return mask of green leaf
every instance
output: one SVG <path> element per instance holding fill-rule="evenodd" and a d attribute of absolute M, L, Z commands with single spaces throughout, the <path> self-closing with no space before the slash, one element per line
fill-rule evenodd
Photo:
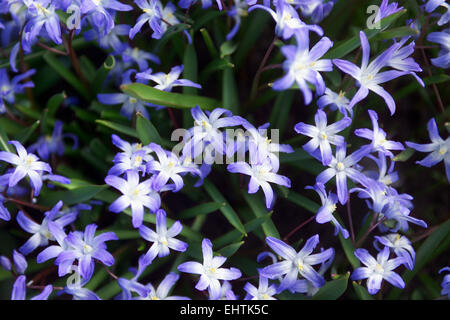
<path fill-rule="evenodd" d="M 416 36 L 420 33 L 419 32 L 413 29 L 412 29 L 408 26 L 401 26 L 403 27 L 394 28 L 390 30 L 384 31 L 375 36 L 374 39 L 379 40 L 384 40 L 396 38 L 402 38 L 406 36 Z"/>
<path fill-rule="evenodd" d="M 140 112 L 137 113 L 136 126 L 136 131 L 139 138 L 144 145 L 147 145 L 152 142 L 156 143 L 160 145 L 162 144 L 161 138 L 157 130 L 150 121 L 143 116 Z"/>
<path fill-rule="evenodd" d="M 67 98 L 67 96 L 65 92 L 64 92 L 53 95 L 50 99 L 49 99 L 46 105 L 46 109 L 48 110 L 48 117 L 54 117 L 57 111 L 57 110 L 65 99 Z"/>
<path fill-rule="evenodd" d="M 238 90 L 233 69 L 223 69 L 223 74 L 222 81 L 223 79 L 222 88 L 222 105 L 226 108 L 232 111 L 233 114 L 238 114 L 239 110 L 239 101 Z"/>
<path fill-rule="evenodd" d="M 360 266 L 360 262 L 358 258 L 354 255 L 354 251 L 356 250 L 350 238 L 344 239 L 341 234 L 340 232 L 338 236 L 344 251 L 344 252 L 348 260 L 354 269 L 358 268 Z"/>
<path fill-rule="evenodd" d="M 200 31 L 204 40 L 206 46 L 212 58 L 218 58 L 219 55 L 216 48 L 215 47 L 210 35 L 208 31 L 204 28 L 203 27 Z"/>
<path fill-rule="evenodd" d="M 314 214 L 316 214 L 318 210 L 320 207 L 318 204 L 311 200 L 291 190 L 290 189 L 286 199 L 297 205 L 304 208 L 305 209 Z"/>
<path fill-rule="evenodd" d="M 47 52 L 43 57 L 47 64 L 54 69 L 57 74 L 58 74 L 65 80 L 86 99 L 89 100 L 90 95 L 89 92 L 80 80 L 58 60 L 54 54 Z"/>
<path fill-rule="evenodd" d="M 323 56 L 323 59 L 332 59 L 341 58 L 345 56 L 360 46 L 360 38 L 359 33 L 353 37 L 335 46 Z M 378 29 L 365 29 L 364 31 L 368 39 L 369 40 L 388 27 L 408 10 L 404 9 L 392 15 L 383 18 L 380 22 L 381 27 Z"/>
<path fill-rule="evenodd" d="M 353 281 L 352 284 L 355 291 L 360 300 L 374 300 L 374 297 L 368 293 L 367 289 L 364 287 Z"/>
<path fill-rule="evenodd" d="M 293 101 L 295 92 L 290 90 L 286 90 L 281 92 L 276 99 L 270 116 L 269 121 L 273 126 L 275 128 L 279 128 L 279 135 L 280 139 L 283 136 L 286 126 L 287 121 L 289 114 Z"/>
<path fill-rule="evenodd" d="M 406 149 L 397 155 L 393 158 L 393 161 L 404 162 L 408 160 L 415 152 L 415 150 L 411 148 L 408 148 Z"/>
<path fill-rule="evenodd" d="M 224 70 L 226 69 L 230 69 L 234 67 L 234 64 L 224 59 L 216 59 L 212 61 L 202 70 L 201 75 L 202 83 L 204 83 L 209 76 L 216 71 Z"/>
<path fill-rule="evenodd" d="M 197 83 L 198 79 L 198 63 L 197 54 L 194 45 L 188 45 L 185 50 L 183 60 L 184 69 L 183 70 L 183 77 L 196 83 Z M 183 89 L 183 94 L 195 95 L 198 93 L 198 89 L 194 87 L 185 86 Z"/>
<path fill-rule="evenodd" d="M 220 58 L 224 59 L 223 58 L 232 54 L 236 51 L 237 47 L 238 47 L 237 44 L 230 41 L 227 41 L 223 43 L 222 44 L 220 47 Z"/>
<path fill-rule="evenodd" d="M 39 126 L 41 122 L 42 121 L 38 120 L 30 126 L 31 127 L 26 128 L 19 133 L 16 139 L 23 145 L 24 145 L 33 134 L 34 132 Z"/>
<path fill-rule="evenodd" d="M 205 179 L 204 183 L 204 187 L 207 192 L 215 202 L 225 203 L 226 205 L 220 208 L 220 210 L 225 217 L 230 223 L 232 225 L 237 229 L 243 234 L 247 234 L 244 227 L 238 216 L 231 206 L 228 203 L 224 197 L 216 187 L 216 186 L 209 181 Z"/>
<path fill-rule="evenodd" d="M 8 137 L 5 132 L 4 132 L 2 127 L 0 125 L 0 148 L 4 151 L 9 152 L 13 152 L 13 151 L 10 144 L 7 143 L 10 141 Z"/>
<path fill-rule="evenodd" d="M 235 229 L 219 237 L 213 241 L 214 246 L 221 247 L 233 242 L 241 240 L 243 238 L 243 234 L 237 230 Z M 249 233 L 253 231 L 264 223 L 269 220 L 272 213 L 270 213 L 266 215 L 265 216 L 256 218 L 248 222 L 244 225 L 244 227 L 247 233 Z"/>
<path fill-rule="evenodd" d="M 350 276 L 350 273 L 347 273 L 346 275 L 338 279 L 327 282 L 324 286 L 320 288 L 318 292 L 314 295 L 313 294 L 312 300 L 335 300 L 339 298 L 339 297 L 343 295 L 347 288 L 349 276 Z"/>
<path fill-rule="evenodd" d="M 219 101 L 206 97 L 183 94 L 162 91 L 140 83 L 134 83 L 127 85 L 122 85 L 121 88 L 122 91 L 141 100 L 158 105 L 182 109 L 193 108 L 198 105 L 201 109 L 211 110 L 222 105 Z"/>
<path fill-rule="evenodd" d="M 98 193 L 108 188 L 108 185 L 88 185 L 77 189 L 62 191 L 50 191 L 46 190 L 42 192 L 42 196 L 40 198 L 40 204 L 45 205 L 52 206 L 56 204 L 60 199 L 66 205 L 73 205 L 88 201 L 95 197 Z"/>
<path fill-rule="evenodd" d="M 214 212 L 218 210 L 222 207 L 226 206 L 226 203 L 214 202 L 207 202 L 209 203 L 204 203 L 182 211 L 177 215 L 178 218 L 183 219 L 187 219 L 195 217 L 201 215 L 205 215 Z"/>
<path fill-rule="evenodd" d="M 106 78 L 108 74 L 114 67 L 116 63 L 115 57 L 111 55 L 109 55 L 101 66 L 96 72 L 93 78 L 92 85 L 92 93 L 95 94 L 101 92 L 102 87 Z"/>
<path fill-rule="evenodd" d="M 450 237 L 450 219 L 443 223 L 428 236 L 419 249 L 416 253 L 415 265 L 413 270 L 407 270 L 401 275 L 406 285 L 410 282 L 421 269 L 435 257 L 435 253 L 438 248 L 444 241 Z M 390 299 L 398 299 L 402 291 L 400 289 L 394 288 L 387 297 Z"/>
<path fill-rule="evenodd" d="M 239 242 L 235 243 L 226 246 L 222 248 L 219 250 L 218 251 L 219 254 L 228 258 L 229 257 L 233 255 L 244 243 L 244 241 Z"/>
<path fill-rule="evenodd" d="M 267 216 L 268 212 L 261 198 L 256 195 L 251 195 L 244 192 L 243 194 L 244 198 L 254 213 L 256 217 L 260 217 Z M 280 235 L 273 221 L 269 217 L 268 221 L 262 224 L 262 228 L 265 235 L 273 237 L 280 239 Z"/>
<path fill-rule="evenodd" d="M 135 138 L 138 138 L 138 133 L 137 135 L 136 131 L 129 127 L 123 125 L 108 121 L 102 120 L 95 120 L 96 123 L 111 129 L 118 132 L 122 133 Z"/>

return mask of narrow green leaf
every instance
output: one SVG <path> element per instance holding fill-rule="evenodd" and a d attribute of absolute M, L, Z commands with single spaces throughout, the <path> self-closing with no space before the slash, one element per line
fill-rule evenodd
<path fill-rule="evenodd" d="M 279 135 L 280 139 L 283 135 L 286 127 L 286 124 L 292 104 L 294 97 L 295 92 L 290 90 L 286 90 L 281 92 L 276 99 L 270 116 L 269 121 L 275 128 L 279 128 Z"/>
<path fill-rule="evenodd" d="M 344 239 L 341 234 L 340 232 L 338 236 L 344 251 L 344 252 L 348 260 L 354 269 L 358 268 L 360 266 L 360 262 L 358 258 L 354 255 L 354 251 L 356 250 L 350 238 Z"/>
<path fill-rule="evenodd" d="M 183 73 L 183 77 L 196 83 L 198 82 L 198 63 L 197 54 L 193 44 L 187 46 L 184 53 L 183 62 L 184 68 Z M 186 86 L 187 87 L 183 87 L 183 94 L 194 95 L 198 95 L 198 89 L 194 87 L 190 87 Z"/>
<path fill-rule="evenodd" d="M 224 247 L 219 250 L 218 251 L 219 254 L 228 258 L 229 257 L 233 255 L 244 243 L 244 241 L 242 241 L 240 242 L 231 244 Z"/>
<path fill-rule="evenodd" d="M 325 59 L 332 59 L 341 58 L 345 56 L 360 46 L 360 38 L 359 33 L 353 37 L 335 46 L 322 57 Z M 383 18 L 380 22 L 381 27 L 378 29 L 365 29 L 364 31 L 366 35 L 369 40 L 388 27 L 408 10 L 404 9 L 392 15 Z"/>
<path fill-rule="evenodd" d="M 66 93 L 64 92 L 53 95 L 50 99 L 49 99 L 46 105 L 46 109 L 48 110 L 48 116 L 50 117 L 54 117 L 58 109 L 62 103 L 67 97 Z"/>
<path fill-rule="evenodd" d="M 114 67 L 116 63 L 115 57 L 111 55 L 109 55 L 101 66 L 95 73 L 92 83 L 92 92 L 94 95 L 100 92 L 101 92 L 102 87 L 108 74 Z"/>
<path fill-rule="evenodd" d="M 139 138 L 144 145 L 147 145 L 152 142 L 156 143 L 160 145 L 162 144 L 161 138 L 157 130 L 149 120 L 145 118 L 142 114 L 138 112 L 137 116 L 136 125 L 136 131 Z"/>
<path fill-rule="evenodd" d="M 12 152 L 12 149 L 10 144 L 7 143 L 10 141 L 8 137 L 5 132 L 4 132 L 2 127 L 0 125 L 0 148 L 4 151 L 8 152 Z"/>
<path fill-rule="evenodd" d="M 226 203 L 214 202 L 207 202 L 209 203 L 204 203 L 182 211 L 177 215 L 178 218 L 183 219 L 187 219 L 195 217 L 201 215 L 205 215 L 216 211 L 220 209 L 221 207 L 226 206 Z"/>
<path fill-rule="evenodd" d="M 219 209 L 225 217 L 230 223 L 232 225 L 237 229 L 243 234 L 247 234 L 244 227 L 238 216 L 231 206 L 228 203 L 224 197 L 216 187 L 216 186 L 208 180 L 204 180 L 204 188 L 214 201 L 227 204 Z"/>
<path fill-rule="evenodd" d="M 129 127 L 123 125 L 108 121 L 102 120 L 95 120 L 96 123 L 111 129 L 118 132 L 122 133 L 135 138 L 138 138 L 136 131 Z"/>
<path fill-rule="evenodd" d="M 339 297 L 343 295 L 347 288 L 349 276 L 350 276 L 350 273 L 347 273 L 346 275 L 338 279 L 327 282 L 324 286 L 320 288 L 318 292 L 312 297 L 312 300 L 335 300 L 339 298 Z"/>
<path fill-rule="evenodd" d="M 412 29 L 408 26 L 401 26 L 403 27 L 394 28 L 390 30 L 384 31 L 375 36 L 374 39 L 380 40 L 384 40 L 396 38 L 402 38 L 406 36 L 415 36 L 419 34 L 419 32 L 413 29 Z"/>
<path fill-rule="evenodd" d="M 216 59 L 212 61 L 202 70 L 200 77 L 203 84 L 211 74 L 217 71 L 234 68 L 234 66 L 232 63 L 224 59 Z"/>
<path fill-rule="evenodd" d="M 314 214 L 316 214 L 318 210 L 320 207 L 318 204 L 311 200 L 291 190 L 290 189 L 286 199 L 297 205 L 304 208 L 305 209 Z"/>
<path fill-rule="evenodd" d="M 30 127 L 26 128 L 19 133 L 16 139 L 23 145 L 24 145 L 33 134 L 34 132 L 39 126 L 41 122 L 40 120 L 36 120 Z"/>
<path fill-rule="evenodd" d="M 200 31 L 204 40 L 206 46 L 212 58 L 218 58 L 219 54 L 216 49 L 209 33 L 206 28 L 201 28 Z"/>
<path fill-rule="evenodd" d="M 226 108 L 232 111 L 233 114 L 239 114 L 239 99 L 237 86 L 233 69 L 223 69 L 223 74 L 222 81 L 223 79 L 222 88 L 222 105 Z"/>
<path fill-rule="evenodd" d="M 360 299 L 361 300 L 374 300 L 374 297 L 368 293 L 367 289 L 353 281 L 352 284 L 357 295 Z"/>
<path fill-rule="evenodd" d="M 108 185 L 89 185 L 77 189 L 62 191 L 46 191 L 48 190 L 42 192 L 42 197 L 40 197 L 40 204 L 51 206 L 55 205 L 60 199 L 66 205 L 73 205 L 88 201 L 96 196 L 99 192 L 108 188 Z"/>
<path fill-rule="evenodd" d="M 162 91 L 140 83 L 135 83 L 127 85 L 122 85 L 121 87 L 122 91 L 139 99 L 148 102 L 158 105 L 183 109 L 189 108 L 187 109 L 193 108 L 198 105 L 203 109 L 211 110 L 222 105 L 219 101 L 206 97 L 183 94 Z"/>
<path fill-rule="evenodd" d="M 267 216 L 268 212 L 261 198 L 256 195 L 251 195 L 244 192 L 243 194 L 244 198 L 254 213 L 256 217 L 260 217 Z M 262 224 L 262 228 L 265 235 L 273 237 L 280 239 L 280 235 L 273 221 L 269 217 L 268 221 Z"/>
<path fill-rule="evenodd" d="M 243 238 L 243 234 L 237 230 L 235 229 L 219 237 L 213 241 L 214 246 L 221 247 L 234 242 L 239 241 Z M 244 225 L 244 227 L 247 233 L 249 233 L 260 227 L 261 225 L 270 219 L 271 213 L 270 213 L 266 215 L 265 216 L 256 218 L 248 222 Z"/>
<path fill-rule="evenodd" d="M 411 148 L 408 148 L 406 149 L 397 155 L 393 158 L 393 161 L 404 162 L 408 160 L 415 152 L 415 150 Z"/>

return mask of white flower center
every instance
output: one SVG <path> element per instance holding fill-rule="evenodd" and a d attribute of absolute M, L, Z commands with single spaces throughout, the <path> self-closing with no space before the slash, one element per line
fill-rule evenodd
<path fill-rule="evenodd" d="M 343 171 L 345 169 L 345 165 L 341 162 L 338 162 L 336 165 L 336 169 L 339 171 Z"/>

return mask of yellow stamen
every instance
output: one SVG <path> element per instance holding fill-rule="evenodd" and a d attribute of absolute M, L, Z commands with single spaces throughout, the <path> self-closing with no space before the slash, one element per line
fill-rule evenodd
<path fill-rule="evenodd" d="M 267 293 L 265 293 L 262 298 L 266 300 L 270 297 L 269 296 Z"/>
<path fill-rule="evenodd" d="M 345 96 L 345 92 L 343 92 L 342 89 L 339 93 L 339 97 L 341 98 Z"/>
<path fill-rule="evenodd" d="M 341 171 L 342 170 L 345 168 L 344 164 L 342 162 L 338 162 L 336 166 L 337 169 Z"/>

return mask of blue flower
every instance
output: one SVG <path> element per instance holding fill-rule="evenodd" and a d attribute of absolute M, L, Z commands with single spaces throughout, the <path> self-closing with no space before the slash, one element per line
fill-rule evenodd
<path fill-rule="evenodd" d="M 55 123 L 52 135 L 50 136 L 43 136 L 39 138 L 37 142 L 29 147 L 28 150 L 30 152 L 37 152 L 41 159 L 48 160 L 51 154 L 56 154 L 61 157 L 64 153 L 64 138 L 71 138 L 73 142 L 72 150 L 76 149 L 78 145 L 78 139 L 76 135 L 68 133 L 64 134 L 62 133 L 63 125 L 62 121 L 57 120 Z"/>
<path fill-rule="evenodd" d="M 127 47 L 121 54 L 121 58 L 125 64 L 133 64 L 131 65 L 137 64 L 140 72 L 148 69 L 149 67 L 148 60 L 156 64 L 160 64 L 160 59 L 155 55 L 149 52 L 147 52 L 136 47 L 135 48 Z M 132 81 L 127 81 L 128 84 Z M 121 83 L 125 85 L 125 82 Z"/>
<path fill-rule="evenodd" d="M 26 300 L 26 276 L 24 275 L 20 275 L 15 281 L 13 285 L 13 289 L 11 295 L 11 300 Z M 47 300 L 50 294 L 52 293 L 53 287 L 52 285 L 47 285 L 42 291 L 41 293 L 30 299 L 33 300 Z"/>
<path fill-rule="evenodd" d="M 338 93 L 333 92 L 328 88 L 326 88 L 324 95 L 320 97 L 317 101 L 317 106 L 322 109 L 329 105 L 331 111 L 337 110 L 346 117 L 348 116 L 348 113 L 350 113 L 350 116 L 353 117 L 352 109 L 348 108 L 350 100 L 345 97 L 345 92 L 341 91 Z"/>
<path fill-rule="evenodd" d="M 144 207 L 149 208 L 153 213 L 160 208 L 160 198 L 159 196 L 152 187 L 153 179 L 147 179 L 140 183 L 138 172 L 131 170 L 126 172 L 127 180 L 113 175 L 109 175 L 105 178 L 105 182 L 120 191 L 123 194 L 110 205 L 109 210 L 116 213 L 119 213 L 131 206 L 132 218 L 132 223 L 134 228 L 139 228 L 142 224 L 144 216 Z"/>
<path fill-rule="evenodd" d="M 391 70 L 380 73 L 380 70 L 390 61 L 402 44 L 400 43 L 395 43 L 385 51 L 379 55 L 369 64 L 370 46 L 367 37 L 363 31 L 361 31 L 360 36 L 362 51 L 362 62 L 361 67 L 358 67 L 354 64 L 348 61 L 340 59 L 334 59 L 333 62 L 337 67 L 357 80 L 359 88 L 350 103 L 349 108 L 353 108 L 356 104 L 366 98 L 370 90 L 381 96 L 385 101 L 392 115 L 395 111 L 396 106 L 394 100 L 390 94 L 379 85 L 403 75 L 410 74 L 410 72 L 405 71 Z"/>
<path fill-rule="evenodd" d="M 316 181 L 325 184 L 332 178 L 336 176 L 336 183 L 338 199 L 341 204 L 345 204 L 348 199 L 347 178 L 357 182 L 361 181 L 365 177 L 354 167 L 358 162 L 370 152 L 370 146 L 366 146 L 359 149 L 350 155 L 346 157 L 346 142 L 342 145 L 337 147 L 336 152 L 336 156 L 331 158 L 332 160 L 329 165 L 330 168 L 324 170 L 317 176 Z"/>
<path fill-rule="evenodd" d="M 178 4 L 180 7 L 181 8 L 186 9 L 188 8 L 198 0 L 180 0 Z M 202 4 L 202 9 L 206 9 L 212 6 L 212 0 L 201 0 Z M 222 4 L 221 0 L 216 0 L 219 10 L 222 10 Z"/>
<path fill-rule="evenodd" d="M 442 6 L 442 7 L 447 9 L 446 13 L 443 14 L 437 23 L 440 26 L 447 24 L 450 20 L 450 5 L 445 1 L 447 0 L 422 0 L 427 2 L 425 6 L 425 10 L 429 13 L 435 11 L 438 7 Z"/>
<path fill-rule="evenodd" d="M 115 55 L 120 54 L 128 48 L 128 44 L 120 40 L 119 36 L 128 36 L 131 27 L 129 25 L 121 24 L 122 25 L 117 25 L 112 29 L 111 29 L 107 35 L 103 35 L 103 32 L 99 33 L 94 29 L 89 30 L 83 33 L 83 36 L 86 41 L 90 41 L 97 38 L 100 47 L 106 49 L 112 49 Z"/>
<path fill-rule="evenodd" d="M 414 54 L 415 45 L 414 41 L 410 42 L 407 46 L 403 47 L 403 46 L 410 37 L 403 37 L 400 42 L 400 46 L 394 53 L 392 57 L 388 61 L 386 65 L 391 67 L 400 71 L 404 71 L 408 72 L 413 75 L 422 87 L 425 87 L 423 80 L 417 76 L 416 72 L 422 72 L 420 65 L 416 62 L 414 60 L 410 55 Z"/>
<path fill-rule="evenodd" d="M 323 36 L 323 30 L 319 26 L 315 25 L 308 25 L 301 21 L 296 10 L 292 6 L 288 4 L 284 1 L 274 1 L 276 11 L 272 10 L 269 6 L 261 5 L 255 5 L 251 6 L 248 10 L 249 13 L 255 9 L 261 9 L 267 11 L 272 17 L 276 21 L 275 34 L 280 37 L 281 37 L 285 40 L 291 38 L 296 32 L 303 31 L 306 33 L 312 31 L 318 34 L 319 36 Z"/>
<path fill-rule="evenodd" d="M 129 119 L 131 119 L 134 113 L 140 112 L 145 118 L 149 119 L 150 117 L 148 112 L 145 106 L 151 106 L 151 104 L 136 98 L 124 93 L 107 93 L 103 94 L 98 94 L 97 98 L 101 104 L 110 105 L 122 104 L 120 114 Z M 137 72 L 134 70 L 129 70 L 123 74 L 122 86 L 123 85 L 131 83 L 130 77 L 133 72 Z"/>
<path fill-rule="evenodd" d="M 450 27 L 440 32 L 433 32 L 427 35 L 427 40 L 431 42 L 437 43 L 441 45 L 441 49 L 438 54 L 438 57 L 431 59 L 432 64 L 437 67 L 444 69 L 450 68 Z"/>
<path fill-rule="evenodd" d="M 268 278 L 260 274 L 259 275 L 259 283 L 258 288 L 248 282 L 245 285 L 243 289 L 248 293 L 244 299 L 245 300 L 278 300 L 272 296 L 277 294 L 277 287 L 273 284 L 269 286 Z"/>
<path fill-rule="evenodd" d="M 45 31 L 44 35 L 52 40 L 55 44 L 62 44 L 60 21 L 54 5 L 49 3 L 49 1 L 42 0 L 40 1 L 32 1 L 28 7 L 28 13 L 31 18 L 29 18 L 23 29 L 22 46 L 25 52 L 31 52 L 31 47 L 37 40 L 37 38 L 40 34 L 43 27 L 45 27 Z"/>
<path fill-rule="evenodd" d="M 197 106 L 191 109 L 191 114 L 194 120 L 194 126 L 188 130 L 187 136 L 187 141 L 183 147 L 183 155 L 195 158 L 205 151 L 209 151 L 209 154 L 216 153 L 222 156 L 226 151 L 226 146 L 223 133 L 218 129 L 235 126 L 242 124 L 244 120 L 238 116 L 233 116 L 230 111 L 222 108 L 217 108 L 210 112 L 209 111 L 203 112 L 199 106 Z M 205 158 L 204 162 L 210 165 L 213 164 Z"/>
<path fill-rule="evenodd" d="M 179 275 L 172 272 L 167 274 L 156 289 L 155 289 L 151 283 L 150 283 L 145 286 L 148 291 L 148 294 L 144 296 L 140 296 L 133 299 L 140 300 L 192 300 L 186 297 L 180 296 L 168 296 L 171 289 L 178 280 L 179 279 Z"/>
<path fill-rule="evenodd" d="M 405 262 L 403 257 L 399 257 L 389 260 L 390 249 L 386 247 L 380 252 L 379 252 L 376 259 L 371 256 L 366 249 L 359 248 L 355 250 L 354 255 L 366 266 L 357 268 L 351 275 L 350 279 L 355 281 L 365 279 L 367 279 L 367 287 L 369 294 L 375 294 L 380 290 L 381 284 L 383 279 L 390 283 L 396 287 L 403 289 L 405 284 L 402 278 L 396 273 L 393 270 Z"/>
<path fill-rule="evenodd" d="M 134 7 L 127 5 L 123 4 L 116 0 L 86 0 L 82 1 L 81 12 L 82 15 L 88 15 L 88 19 L 89 19 L 92 26 L 97 32 L 103 36 L 106 36 L 115 26 L 113 17 L 111 16 L 111 12 L 120 11 L 131 11 Z"/>
<path fill-rule="evenodd" d="M 38 160 L 40 159 L 36 155 L 27 152 L 20 142 L 16 141 L 9 141 L 9 145 L 10 144 L 14 145 L 17 151 L 17 155 L 9 152 L 3 151 L 0 152 L 0 161 L 4 161 L 12 164 L 16 166 L 14 170 L 9 179 L 9 187 L 14 187 L 20 181 L 27 176 L 30 178 L 30 183 L 34 190 L 34 195 L 37 196 L 39 195 L 42 185 L 42 178 L 40 173 L 45 171 L 51 173 L 52 171 L 51 167 L 46 163 Z"/>
<path fill-rule="evenodd" d="M 168 230 L 166 223 L 166 214 L 164 210 L 161 209 L 156 212 L 156 232 L 143 225 L 140 226 L 139 231 L 140 235 L 147 241 L 153 242 L 153 244 L 145 255 L 143 263 L 150 265 L 156 256 L 163 257 L 169 255 L 170 249 L 181 252 L 186 251 L 188 244 L 175 238 L 182 230 L 183 227 L 179 221 L 176 221 Z"/>
<path fill-rule="evenodd" d="M 219 280 L 234 280 L 240 278 L 242 274 L 238 269 L 234 268 L 227 269 L 221 267 L 228 258 L 221 256 L 213 256 L 212 244 L 210 240 L 205 238 L 202 242 L 203 264 L 195 261 L 190 261 L 180 264 L 177 269 L 181 272 L 196 274 L 201 275 L 199 281 L 195 287 L 198 290 L 202 291 L 208 288 L 211 300 L 217 300 L 221 294 L 221 286 Z"/>
<path fill-rule="evenodd" d="M 169 180 L 172 180 L 175 185 L 173 192 L 177 192 L 183 187 L 184 183 L 182 178 L 180 174 L 189 172 L 196 174 L 200 174 L 199 169 L 185 166 L 184 167 L 180 160 L 173 152 L 167 151 L 163 149 L 158 145 L 152 142 L 149 146 L 157 155 L 158 159 L 147 163 L 147 172 L 156 175 L 151 186 L 154 190 L 159 191 L 166 186 Z"/>
<path fill-rule="evenodd" d="M 323 165 L 330 165 L 332 158 L 332 153 L 331 144 L 339 146 L 345 143 L 344 137 L 337 135 L 336 133 L 340 132 L 350 125 L 352 121 L 350 118 L 346 117 L 332 124 L 327 125 L 327 118 L 326 113 L 319 109 L 318 108 L 315 118 L 315 126 L 309 125 L 302 122 L 296 124 L 294 129 L 298 133 L 308 136 L 312 138 L 307 144 L 303 145 L 303 147 L 308 153 L 312 153 L 319 148 Z"/>
<path fill-rule="evenodd" d="M 237 33 L 240 27 L 241 22 L 241 18 L 247 16 L 248 14 L 248 5 L 242 0 L 234 0 L 234 4 L 232 8 L 228 12 L 227 14 L 234 19 L 234 25 L 230 32 L 226 35 L 226 40 L 229 41 L 234 38 L 234 37 Z"/>
<path fill-rule="evenodd" d="M 230 164 L 226 167 L 228 171 L 234 173 L 239 173 L 249 175 L 250 179 L 248 187 L 248 193 L 252 194 L 257 192 L 261 186 L 264 193 L 266 201 L 266 206 L 268 209 L 272 207 L 274 200 L 274 194 L 272 188 L 269 183 L 274 183 L 289 188 L 291 187 L 291 181 L 287 177 L 277 174 L 273 168 L 268 157 L 263 162 L 251 162 L 251 164 L 242 161 Z"/>
<path fill-rule="evenodd" d="M 161 72 L 152 74 L 152 69 L 149 69 L 143 72 L 137 73 L 136 76 L 137 79 L 141 79 L 150 80 L 155 82 L 158 84 L 153 88 L 160 90 L 169 92 L 172 91 L 172 88 L 178 86 L 186 86 L 198 88 L 201 88 L 201 85 L 195 83 L 189 80 L 185 79 L 178 79 L 183 71 L 183 65 L 179 65 L 181 66 L 176 66 L 171 68 L 170 72 L 166 74 Z"/>
<path fill-rule="evenodd" d="M 375 239 L 374 244 L 378 251 L 382 251 L 378 247 L 378 243 L 382 244 L 383 246 L 388 247 L 394 252 L 396 256 L 403 257 L 405 260 L 405 265 L 409 270 L 413 270 L 415 262 L 415 257 L 416 255 L 414 249 L 411 244 L 408 238 L 397 233 L 392 233 L 382 236 L 374 236 Z"/>
<path fill-rule="evenodd" d="M 18 212 L 17 221 L 21 228 L 32 235 L 23 246 L 18 249 L 22 254 L 26 255 L 30 253 L 40 246 L 47 246 L 49 241 L 55 240 L 54 235 L 49 231 L 48 224 L 50 222 L 54 222 L 62 228 L 71 223 L 77 218 L 78 212 L 70 212 L 66 214 L 60 212 L 63 205 L 62 201 L 60 201 L 49 211 L 45 212 L 44 217 L 40 225 L 28 217 L 21 211 Z"/>
<path fill-rule="evenodd" d="M 290 246 L 278 239 L 271 237 L 267 237 L 266 240 L 267 244 L 284 260 L 268 266 L 260 270 L 260 274 L 270 279 L 275 279 L 281 276 L 286 275 L 281 282 L 277 292 L 281 292 L 292 287 L 296 282 L 299 274 L 312 283 L 316 287 L 322 287 L 326 281 L 324 279 L 312 266 L 319 264 L 329 259 L 334 253 L 334 249 L 330 248 L 317 254 L 311 254 L 319 242 L 319 235 L 314 235 L 307 240 L 304 247 L 298 252 Z"/>
<path fill-rule="evenodd" d="M 130 29 L 129 36 L 132 40 L 135 36 L 141 29 L 144 24 L 148 22 L 149 26 L 153 31 L 152 37 L 156 39 L 160 39 L 163 33 L 161 26 L 161 17 L 160 5 L 158 0 L 135 0 L 135 2 L 138 6 L 143 12 L 139 17 L 134 27 Z"/>
<path fill-rule="evenodd" d="M 341 225 L 333 215 L 336 209 L 336 204 L 338 200 L 336 195 L 330 191 L 328 197 L 324 185 L 320 183 L 316 183 L 316 185 L 312 187 L 310 186 L 304 187 L 307 189 L 311 189 L 315 191 L 319 194 L 321 201 L 321 206 L 316 214 L 316 222 L 322 224 L 331 221 L 335 227 L 335 231 L 334 235 L 338 235 L 339 230 L 345 239 L 349 237 L 348 231 L 344 228 Z"/>
<path fill-rule="evenodd" d="M 107 266 L 112 266 L 114 263 L 114 258 L 106 249 L 105 241 L 115 240 L 119 240 L 114 232 L 105 232 L 95 237 L 95 232 L 97 228 L 97 224 L 90 224 L 86 227 L 84 232 L 76 231 L 70 232 L 64 240 L 72 247 L 58 254 L 58 256 L 55 262 L 59 264 L 73 265 L 73 261 L 78 260 L 79 271 L 82 277 L 86 280 L 90 279 L 94 271 L 95 264 L 94 259 L 99 261 Z"/>
<path fill-rule="evenodd" d="M 368 129 L 364 128 L 355 130 L 355 135 L 372 141 L 371 142 L 372 152 L 378 151 L 392 158 L 394 156 L 390 150 L 404 150 L 404 146 L 399 142 L 391 141 L 386 139 L 386 133 L 383 129 L 378 126 L 378 116 L 376 112 L 369 109 L 368 112 L 372 122 L 373 130 Z"/>
<path fill-rule="evenodd" d="M 14 104 L 15 100 L 15 95 L 23 93 L 25 88 L 30 88 L 34 87 L 33 82 L 29 81 L 21 84 L 20 82 L 34 74 L 36 72 L 34 68 L 24 73 L 16 76 L 10 81 L 6 69 L 0 69 L 0 115 L 6 112 L 5 102 L 9 104 Z"/>
<path fill-rule="evenodd" d="M 447 295 L 447 296 L 450 300 L 450 273 L 445 275 L 443 280 L 441 284 L 442 289 L 441 291 L 441 295 Z M 450 267 L 445 267 L 441 269 L 440 268 L 439 273 L 441 273 L 445 271 L 449 272 L 450 271 Z"/>
<path fill-rule="evenodd" d="M 308 31 L 301 31 L 295 33 L 297 45 L 286 45 L 281 48 L 281 52 L 287 58 L 283 65 L 283 69 L 288 73 L 283 77 L 274 82 L 272 88 L 275 90 L 285 90 L 291 88 L 295 82 L 303 93 L 305 105 L 309 105 L 312 100 L 312 90 L 308 87 L 308 83 L 315 85 L 316 93 L 320 97 L 325 91 L 325 84 L 323 79 L 319 72 L 331 72 L 333 67 L 330 59 L 320 59 L 333 45 L 332 41 L 326 37 L 321 38 L 317 44 L 310 50 L 309 47 L 309 36 Z"/>
<path fill-rule="evenodd" d="M 420 152 L 425 152 L 430 153 L 427 157 L 420 161 L 415 162 L 422 166 L 431 167 L 444 160 L 445 168 L 448 181 L 450 182 L 450 136 L 445 141 L 440 137 L 435 119 L 433 118 L 428 121 L 427 127 L 431 143 L 427 144 L 419 144 L 411 142 L 405 142 L 407 146 L 416 150 Z"/>
<path fill-rule="evenodd" d="M 292 4 L 298 5 L 299 9 L 301 10 L 301 14 L 305 17 L 310 17 L 313 23 L 320 23 L 324 18 L 328 16 L 332 9 L 334 5 L 335 0 L 329 1 L 324 3 L 324 0 L 306 0 L 308 1 L 300 0 L 287 0 L 287 2 L 292 2 Z"/>

